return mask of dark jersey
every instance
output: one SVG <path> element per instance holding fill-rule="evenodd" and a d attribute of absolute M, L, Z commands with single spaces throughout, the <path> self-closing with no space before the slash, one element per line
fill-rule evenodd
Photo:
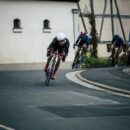
<path fill-rule="evenodd" d="M 64 51 L 65 55 L 68 55 L 70 43 L 68 39 L 66 37 L 65 42 L 66 43 L 62 46 L 59 45 L 59 42 L 56 37 L 52 40 L 52 41 L 48 48 L 49 49 L 54 49 L 52 50 L 57 51 L 57 49 L 59 53 L 63 53 Z"/>
<path fill-rule="evenodd" d="M 114 44 L 118 47 L 123 47 L 124 43 L 122 38 L 118 35 L 115 35 L 112 40 L 112 44 Z"/>

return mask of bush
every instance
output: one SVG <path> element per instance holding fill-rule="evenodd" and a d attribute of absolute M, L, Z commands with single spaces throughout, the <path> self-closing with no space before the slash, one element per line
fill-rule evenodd
<path fill-rule="evenodd" d="M 108 58 L 98 58 L 90 57 L 89 55 L 85 55 L 87 56 L 84 56 L 84 64 L 83 62 L 82 67 L 107 67 L 108 65 Z M 120 56 L 119 59 L 118 65 L 121 66 L 123 66 L 127 64 L 127 56 L 123 54 L 123 55 Z"/>
<path fill-rule="evenodd" d="M 84 60 L 84 68 L 85 66 L 88 67 L 100 67 L 107 66 L 107 63 L 108 59 L 104 58 L 100 58 L 88 57 L 86 56 Z"/>

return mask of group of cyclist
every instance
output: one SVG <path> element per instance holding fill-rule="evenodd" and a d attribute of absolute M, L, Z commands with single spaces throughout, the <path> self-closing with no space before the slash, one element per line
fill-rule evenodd
<path fill-rule="evenodd" d="M 58 51 L 58 59 L 56 64 L 55 69 L 52 74 L 51 79 L 56 79 L 56 73 L 60 65 L 61 61 L 65 62 L 65 60 L 68 55 L 70 44 L 69 40 L 68 39 L 65 35 L 64 33 L 58 33 L 56 37 L 54 38 L 50 44 L 47 49 L 47 62 L 44 67 L 44 71 L 47 72 L 48 70 L 49 63 L 51 60 L 53 56 L 55 51 Z M 81 47 L 85 49 L 83 50 L 87 50 L 89 48 L 92 37 L 87 33 L 85 32 L 80 32 L 80 33 L 77 38 L 76 42 L 73 45 L 74 50 L 76 45 L 77 46 L 77 50 L 74 58 L 74 60 L 72 65 L 72 67 L 75 62 L 75 61 L 79 54 L 79 52 L 81 48 Z M 113 66 L 118 63 L 119 56 L 123 49 L 124 44 L 123 40 L 119 35 L 115 35 L 112 40 L 111 45 L 111 50 L 115 50 L 117 47 L 117 52 L 115 58 L 116 56 L 115 60 L 116 59 L 113 64 Z M 130 44 L 129 45 L 130 47 Z"/>

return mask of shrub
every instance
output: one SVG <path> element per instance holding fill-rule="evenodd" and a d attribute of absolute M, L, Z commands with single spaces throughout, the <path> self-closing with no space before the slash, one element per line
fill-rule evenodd
<path fill-rule="evenodd" d="M 98 67 L 107 66 L 107 63 L 108 59 L 104 58 L 98 58 L 90 57 L 86 56 L 84 60 L 84 68 L 85 66 L 88 67 Z"/>

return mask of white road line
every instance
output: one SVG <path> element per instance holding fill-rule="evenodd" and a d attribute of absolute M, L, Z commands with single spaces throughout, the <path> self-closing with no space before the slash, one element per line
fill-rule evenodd
<path fill-rule="evenodd" d="M 86 97 L 92 98 L 96 100 L 100 100 L 100 103 L 103 104 L 109 104 L 107 103 L 112 104 L 119 104 L 119 102 L 107 99 L 103 99 L 98 97 L 87 95 L 88 96 Z M 78 92 L 74 92 L 72 93 L 77 93 L 77 95 L 82 95 L 83 96 L 85 94 L 82 94 Z M 95 105 L 97 103 L 90 103 L 87 105 L 93 105 L 91 104 Z M 99 103 L 98 102 L 98 104 L 99 104 Z M 85 95 L 85 96 L 86 96 L 86 95 Z"/>
<path fill-rule="evenodd" d="M 77 71 L 73 72 L 70 72 L 66 74 L 67 79 L 68 79 L 74 82 L 89 88 L 99 90 L 104 90 L 100 88 L 93 85 L 87 83 L 80 80 L 76 77 L 76 74 L 81 72 L 83 71 Z"/>
<path fill-rule="evenodd" d="M 16 130 L 14 129 L 13 129 L 4 125 L 0 124 L 0 128 L 2 128 L 6 130 Z"/>
<path fill-rule="evenodd" d="M 66 75 L 67 79 L 68 79 L 76 83 L 86 87 L 92 89 L 103 91 L 108 93 L 113 94 L 120 96 L 122 96 L 130 98 L 130 95 L 125 94 L 117 92 L 115 92 L 111 90 L 105 89 L 106 87 L 104 86 L 106 86 L 108 85 L 103 85 L 104 87 L 104 89 L 102 88 L 100 88 L 86 82 L 82 81 L 75 76 L 83 71 L 85 70 L 79 70 L 81 71 L 76 71 L 67 73 Z M 113 88 L 109 86 L 107 87 L 109 88 Z M 91 82 L 90 80 L 89 82 Z M 97 84 L 99 84 L 98 82 Z"/>

